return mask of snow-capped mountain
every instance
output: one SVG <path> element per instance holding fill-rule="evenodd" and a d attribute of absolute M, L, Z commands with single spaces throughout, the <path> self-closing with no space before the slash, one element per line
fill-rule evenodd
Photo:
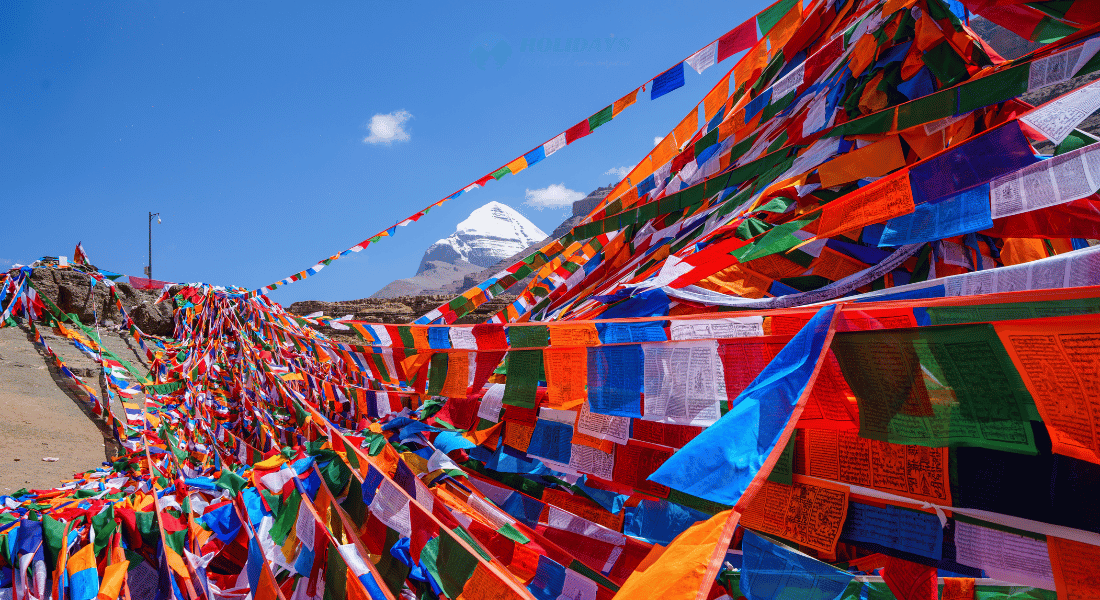
<path fill-rule="evenodd" d="M 428 248 L 422 258 L 417 274 L 437 267 L 436 263 L 454 264 L 460 261 L 482 268 L 491 266 L 545 238 L 547 234 L 514 209 L 495 200 L 471 212 L 469 217 L 458 224 L 455 232 L 446 238 L 440 239 Z"/>
<path fill-rule="evenodd" d="M 478 208 L 466 219 L 457 225 L 455 233 L 432 244 L 423 255 L 417 274 L 412 277 L 394 280 L 373 294 L 373 298 L 428 295 L 455 295 L 486 279 L 550 241 L 564 235 L 582 220 L 613 187 L 609 186 L 596 189 L 585 198 L 574 203 L 573 214 L 560 224 L 549 236 L 512 208 L 495 201 Z"/>

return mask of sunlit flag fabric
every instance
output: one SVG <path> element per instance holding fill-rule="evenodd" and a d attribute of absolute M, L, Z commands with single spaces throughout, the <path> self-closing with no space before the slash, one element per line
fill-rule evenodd
<path fill-rule="evenodd" d="M 1100 69 L 1100 15 L 1089 2 L 1030 3 L 923 0 L 780 1 L 669 65 L 656 66 L 631 90 L 579 111 L 564 130 L 394 225 L 263 288 L 163 285 L 157 307 L 172 311 L 171 338 L 141 330 L 133 295 L 103 271 L 87 274 L 89 287 L 109 297 L 92 324 L 63 309 L 71 299 L 40 283 L 84 275 L 53 272 L 52 262 L 0 273 L 0 327 L 23 326 L 49 366 L 116 438 L 118 456 L 51 489 L 20 490 L 0 497 L 0 597 L 43 597 L 67 589 L 69 597 L 292 598 L 498 598 L 714 600 L 718 598 L 934 598 L 944 577 L 942 600 L 1099 597 L 1100 430 L 1093 387 L 1100 323 L 1100 147 L 1086 118 L 1100 103 L 1089 77 Z M 290 313 L 264 293 L 338 268 L 325 268 L 417 223 L 434 206 L 536 165 L 559 151 L 585 152 L 625 109 L 685 88 L 688 77 L 720 65 L 729 70 L 632 163 L 636 165 L 573 227 L 434 309 L 421 303 L 410 325 Z M 1007 61 L 974 32 L 992 27 L 970 11 L 1036 42 L 1036 48 Z M 99 386 L 74 361 L 92 359 Z M 128 348 L 103 333 L 116 322 Z"/>

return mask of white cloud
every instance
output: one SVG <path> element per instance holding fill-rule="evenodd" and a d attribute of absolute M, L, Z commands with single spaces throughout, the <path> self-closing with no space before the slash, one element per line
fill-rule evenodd
<path fill-rule="evenodd" d="M 664 137 L 654 137 L 654 148 L 658 145 L 663 141 Z"/>
<path fill-rule="evenodd" d="M 371 134 L 363 139 L 363 143 L 372 144 L 390 144 L 396 141 L 408 141 L 410 137 L 409 133 L 402 127 L 405 122 L 412 118 L 412 114 L 405 110 L 399 110 L 386 114 L 374 114 L 367 126 Z"/>
<path fill-rule="evenodd" d="M 541 211 L 546 208 L 559 209 L 571 207 L 573 202 L 583 199 L 586 195 L 580 192 L 566 188 L 564 182 L 560 184 L 553 184 L 541 189 L 526 189 L 526 195 L 525 204 Z"/>
<path fill-rule="evenodd" d="M 617 167 L 610 169 L 603 174 L 607 175 L 613 175 L 619 180 L 624 178 L 633 170 L 636 165 L 632 165 L 630 166 L 625 166 Z"/>

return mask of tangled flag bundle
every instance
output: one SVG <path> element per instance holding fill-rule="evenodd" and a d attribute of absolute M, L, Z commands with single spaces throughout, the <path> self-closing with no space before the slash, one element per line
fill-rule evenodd
<path fill-rule="evenodd" d="M 683 85 L 685 65 L 700 71 L 744 51 L 734 67 L 578 227 L 408 326 L 290 315 L 263 292 L 304 277 L 386 235 L 387 231 L 260 291 L 184 284 L 164 290 L 177 304 L 173 339 L 140 332 L 115 293 L 115 306 L 151 364 L 146 375 L 102 346 L 97 323 L 84 324 L 35 292 L 28 267 L 0 277 L 0 322 L 22 321 L 126 449 L 115 461 L 57 487 L 0 497 L 0 598 L 567 599 L 880 599 L 1100 598 L 1100 250 L 1086 241 L 1100 236 L 1100 143 L 1077 126 L 1100 106 L 1100 84 L 1077 83 L 1100 67 L 1100 6 L 1089 0 L 1047 2 L 902 0 L 782 0 L 646 84 L 653 99 Z M 476 184 L 521 171 L 605 123 L 637 98 L 634 92 Z M 972 11 L 1041 46 L 1012 61 L 997 56 L 965 23 Z M 102 365 L 107 399 L 70 371 L 39 331 L 48 326 Z M 481 325 L 453 325 L 458 318 L 530 275 L 516 301 Z M 1064 93 L 1033 106 L 1021 98 L 1054 86 Z M 115 284 L 94 271 L 95 286 Z"/>

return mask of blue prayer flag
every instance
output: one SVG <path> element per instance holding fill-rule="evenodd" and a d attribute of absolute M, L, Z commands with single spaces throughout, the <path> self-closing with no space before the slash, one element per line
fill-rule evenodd
<path fill-rule="evenodd" d="M 684 65 L 682 61 L 681 63 L 659 75 L 652 80 L 651 96 L 652 101 L 685 85 L 684 70 Z"/>
<path fill-rule="evenodd" d="M 782 435 L 800 399 L 811 383 L 811 376 L 824 353 L 836 306 L 831 304 L 821 309 L 789 342 L 734 401 L 730 411 L 673 455 L 650 476 L 649 480 L 691 495 L 727 505 L 736 505 L 772 452 L 786 443 Z"/>
<path fill-rule="evenodd" d="M 641 395 L 642 391 L 644 355 L 640 345 L 632 345 L 591 347 L 587 349 L 587 365 L 588 399 L 591 413 L 636 417 L 641 417 Z"/>
<path fill-rule="evenodd" d="M 569 464 L 571 455 L 571 440 L 573 436 L 573 427 L 564 423 L 542 419 L 538 419 L 534 428 L 527 453 L 533 456 L 544 458 L 562 464 Z"/>
<path fill-rule="evenodd" d="M 909 244 L 938 240 L 983 230 L 993 227 L 988 183 L 982 185 L 935 202 L 916 205 L 914 212 L 907 215 L 892 218 L 887 222 L 878 245 L 894 247 Z"/>
<path fill-rule="evenodd" d="M 834 600 L 840 597 L 853 579 L 853 575 L 803 554 L 773 543 L 751 531 L 746 531 L 742 542 L 743 556 L 739 591 L 749 600 L 773 600 L 779 598 L 798 598 L 802 600 Z"/>
<path fill-rule="evenodd" d="M 545 150 L 544 146 L 539 146 L 539 147 L 531 151 L 524 155 L 526 161 L 528 166 L 530 166 L 544 159 L 545 157 Z"/>

